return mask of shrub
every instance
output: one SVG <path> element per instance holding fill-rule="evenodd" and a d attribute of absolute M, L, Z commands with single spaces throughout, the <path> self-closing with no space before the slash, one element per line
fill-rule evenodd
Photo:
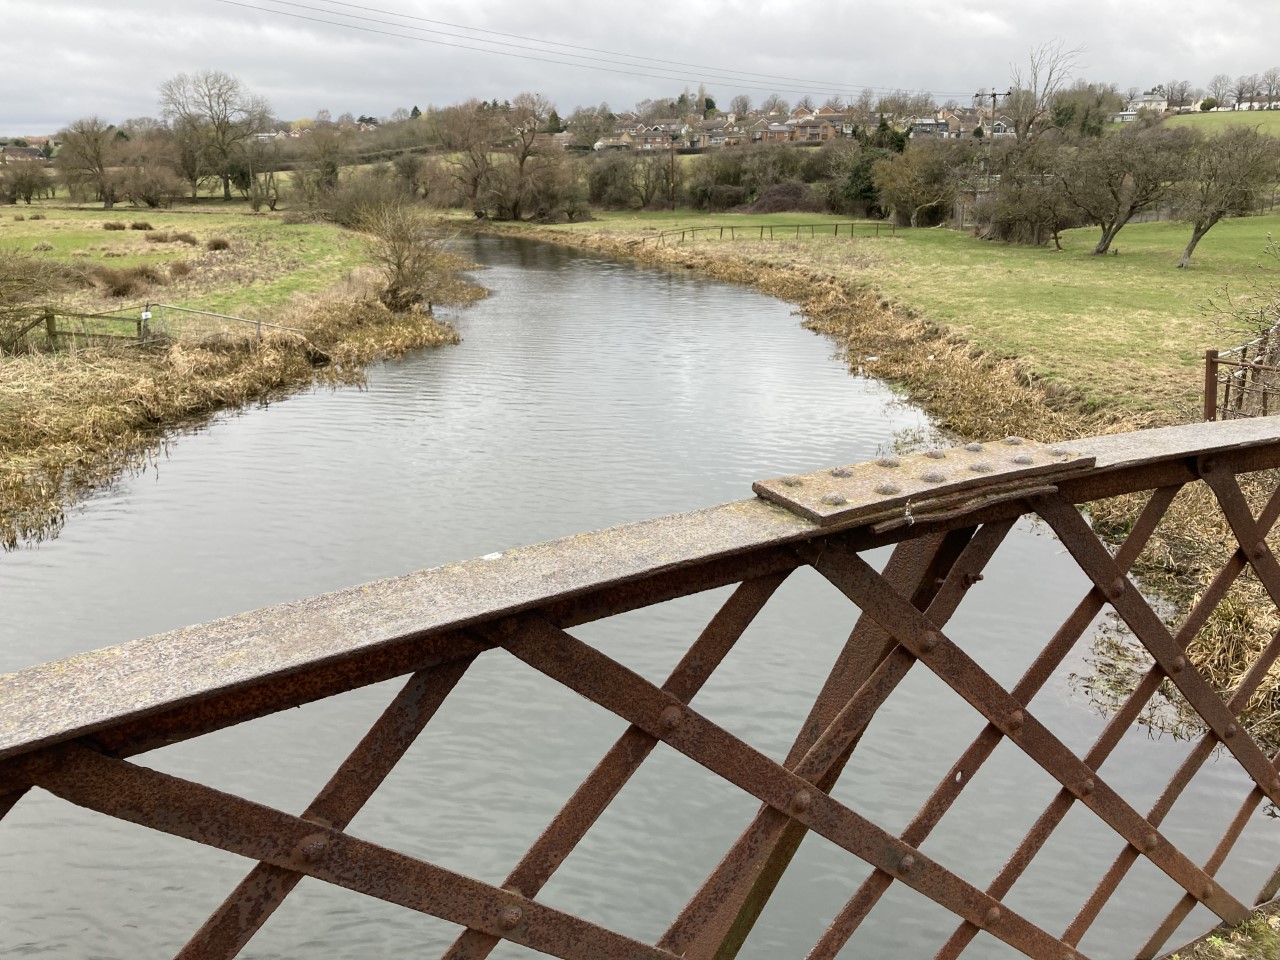
<path fill-rule="evenodd" d="M 140 231 L 150 231 L 154 229 L 151 224 L 145 221 L 135 221 L 130 224 L 130 229 Z"/>
<path fill-rule="evenodd" d="M 38 252 L 46 252 L 54 249 L 54 245 L 47 241 L 40 241 L 33 245 L 32 250 Z"/>
<path fill-rule="evenodd" d="M 171 237 L 174 242 L 180 242 L 188 245 L 195 246 L 199 243 L 198 239 L 191 233 L 180 233 L 174 234 Z"/>
<path fill-rule="evenodd" d="M 118 298 L 133 296 L 142 293 L 151 286 L 164 284 L 168 280 L 152 265 L 139 265 L 133 267 L 116 269 L 101 267 L 95 271 L 94 278 L 100 284 L 107 295 Z"/>
<path fill-rule="evenodd" d="M 110 231 L 122 231 L 127 229 L 127 224 L 122 221 L 108 221 L 103 224 L 103 229 Z"/>
<path fill-rule="evenodd" d="M 230 249 L 230 241 L 225 238 L 220 237 L 210 238 L 206 245 L 207 249 L 211 251 L 218 251 Z"/>
<path fill-rule="evenodd" d="M 816 195 L 806 184 L 796 181 L 790 181 L 769 186 L 749 209 L 753 213 L 808 212 L 821 212 L 825 205 L 823 199 Z"/>
<path fill-rule="evenodd" d="M 168 271 L 171 278 L 180 278 L 190 275 L 193 271 L 193 267 L 191 263 L 187 261 L 176 261 L 169 264 Z"/>

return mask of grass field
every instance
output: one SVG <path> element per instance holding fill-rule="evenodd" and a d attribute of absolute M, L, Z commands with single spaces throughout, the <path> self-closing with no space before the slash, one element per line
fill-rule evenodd
<path fill-rule="evenodd" d="M 1280 214 L 1222 222 L 1202 240 L 1189 270 L 1174 269 L 1191 231 L 1187 224 L 1164 222 L 1127 225 L 1115 240 L 1116 256 L 1091 256 L 1098 232 L 1090 227 L 1063 234 L 1064 251 L 987 242 L 957 231 L 942 229 L 899 230 L 894 237 L 849 240 L 826 238 L 756 242 L 697 238 L 691 249 L 722 252 L 768 264 L 807 266 L 869 288 L 957 331 L 986 351 L 1020 358 L 1045 380 L 1074 389 L 1092 406 L 1117 405 L 1135 411 L 1179 412 L 1193 409 L 1201 393 L 1200 371 L 1205 348 L 1233 346 L 1237 333 L 1218 329 L 1206 312 L 1207 302 L 1226 288 L 1241 294 L 1254 279 L 1280 283 L 1280 265 L 1263 255 L 1268 233 L 1280 235 Z M 640 237 L 680 228 L 835 221 L 841 218 L 805 214 L 711 215 L 679 212 L 604 214 L 595 222 L 557 226 L 556 231 Z"/>
<path fill-rule="evenodd" d="M 1182 114 L 1171 117 L 1164 122 L 1171 126 L 1188 126 L 1207 133 L 1213 133 L 1233 125 L 1244 124 L 1260 127 L 1265 132 L 1275 136 L 1280 136 L 1280 110 L 1256 111 L 1221 111 L 1208 113 Z"/>
<path fill-rule="evenodd" d="M 190 274 L 152 292 L 151 297 L 190 307 L 268 319 L 298 293 L 315 293 L 330 287 L 363 259 L 359 238 L 332 225 L 306 223 L 290 225 L 272 217 L 253 214 L 246 202 L 231 202 L 148 212 L 124 207 L 115 210 L 63 208 L 53 202 L 4 208 L 0 216 L 0 249 L 24 251 L 84 265 L 120 268 L 144 264 L 163 267 L 182 260 L 192 264 Z M 106 222 L 147 223 L 158 233 L 188 234 L 198 242 L 193 245 L 178 241 L 154 243 L 143 230 L 105 230 Z M 101 309 L 111 303 L 84 293 L 77 295 L 75 307 Z M 229 250 L 209 251 L 206 243 L 215 238 L 229 240 Z M 44 215 L 44 220 L 30 220 L 32 213 Z M 36 250 L 45 243 L 53 249 Z"/>

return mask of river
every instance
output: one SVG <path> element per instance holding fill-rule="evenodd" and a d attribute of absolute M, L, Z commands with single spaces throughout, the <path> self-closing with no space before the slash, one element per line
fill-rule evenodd
<path fill-rule="evenodd" d="M 926 418 L 878 382 L 850 375 L 829 342 L 802 329 L 787 303 L 680 272 L 645 269 L 528 241 L 485 238 L 458 242 L 494 295 L 454 317 L 464 342 L 375 367 L 366 390 L 318 390 L 226 417 L 178 440 L 155 468 L 110 486 L 75 511 L 57 541 L 0 557 L 0 672 L 287 600 L 559 536 L 750 496 L 752 480 L 870 458 L 930 429 Z M 482 656 L 351 829 L 357 834 L 498 884 L 624 725 L 503 654 Z M 142 958 L 172 954 L 248 868 L 241 859 L 96 816 L 34 792 L 0 824 L 0 957 Z M 540 896 L 544 901 L 652 942 L 756 811 L 757 803 L 661 745 Z M 780 760 L 853 622 L 853 608 L 815 573 L 793 575 L 695 702 L 700 711 Z M 384 684 L 149 754 L 141 762 L 292 811 L 302 810 L 396 689 Z M 983 723 L 940 682 L 918 668 L 879 712 L 835 795 L 886 828 L 899 832 Z M 1002 684 L 1011 685 L 1088 586 L 1053 537 L 1024 521 L 1011 535 L 948 629 Z M 453 939 L 451 925 L 306 880 L 244 952 L 246 957 L 431 956 Z M 984 887 L 1056 791 L 1050 778 L 1005 742 L 922 849 Z M 802 956 L 867 871 L 823 839 L 809 836 L 743 954 L 754 959 Z M 1009 899 L 1038 923 L 1059 934 L 1120 847 L 1109 831 L 1077 805 Z M 663 678 L 724 596 L 719 590 L 574 631 L 653 680 Z M 940 945 L 954 925 L 942 909 L 896 883 L 844 955 L 920 957 Z M 1129 953 L 1176 899 L 1172 884 L 1142 861 L 1080 947 L 1103 956 Z M 1208 763 L 1166 821 L 1168 835 L 1203 861 L 1247 787 L 1234 763 Z M 1135 728 L 1101 771 L 1132 804 L 1145 812 L 1188 746 Z M 1073 750 L 1085 751 L 1105 721 L 1067 679 L 1085 666 L 1088 640 L 1030 706 Z M 1272 821 L 1258 814 L 1220 876 L 1238 896 L 1251 896 L 1280 856 Z M 970 955 L 1004 957 L 1014 952 L 981 934 Z M 1179 936 L 1208 928 L 1208 913 L 1198 908 Z M 505 943 L 494 956 L 526 954 Z"/>

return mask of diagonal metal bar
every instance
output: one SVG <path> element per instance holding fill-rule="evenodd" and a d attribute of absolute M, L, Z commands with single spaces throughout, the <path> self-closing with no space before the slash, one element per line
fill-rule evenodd
<path fill-rule="evenodd" d="M 699 764 L 788 816 L 803 821 L 807 827 L 873 866 L 893 871 L 905 884 L 1030 956 L 1077 957 L 1077 952 L 913 848 L 817 789 L 814 784 L 776 763 L 638 675 L 543 620 L 527 617 L 513 618 L 494 631 L 494 636 L 518 658 L 583 696 L 647 731 Z"/>
<path fill-rule="evenodd" d="M 658 743 L 657 739 L 635 725 L 627 728 L 505 880 L 503 887 L 534 898 Z M 672 672 L 662 689 L 685 702 L 692 700 L 789 574 L 790 570 L 742 583 L 722 606 Z M 470 928 L 462 933 L 444 955 L 451 960 L 482 960 L 501 940 Z"/>
<path fill-rule="evenodd" d="M 737 953 L 805 835 L 805 827 L 765 805 L 658 942 L 688 957 L 732 958 Z M 910 668 L 913 658 L 896 652 L 896 643 L 875 620 L 861 614 L 790 750 L 785 765 L 830 792 L 859 736 L 875 711 Z M 912 597 L 914 605 L 936 607 L 935 615 L 948 618 L 1012 526 L 1012 520 L 983 527 L 975 536 L 972 528 L 901 543 L 885 566 L 884 575 Z M 807 754 L 841 710 L 855 731 L 845 755 L 818 759 Z M 810 562 L 818 562 L 825 547 L 819 546 Z"/>
<path fill-rule="evenodd" d="M 1158 690 L 1165 675 L 1158 665 L 1153 665 L 1131 694 L 1125 706 L 1110 720 L 1086 759 L 1090 766 L 1099 767 Z M 1242 550 L 1237 550 L 1227 561 L 1180 626 L 1175 639 L 1180 650 L 1185 650 L 1226 596 L 1233 583 L 1248 563 Z M 1131 846 L 1125 846 L 1063 935 L 1070 943 L 1079 943 L 1127 872 L 1137 860 L 1139 853 Z M 1259 517 L 1264 529 L 1269 530 L 1280 516 L 1280 487 L 1277 487 Z M 1165 808 L 1159 799 L 1152 810 L 1158 822 L 1163 819 Z M 1070 799 L 1061 797 L 1056 802 L 1063 803 L 1062 816 L 1070 805 Z M 1170 806 L 1177 795 L 1167 795 L 1167 802 Z"/>
<path fill-rule="evenodd" d="M 1264 799 L 1263 793 L 1255 783 L 1249 791 L 1206 864 L 1204 869 L 1211 875 L 1215 875 L 1240 837 L 1260 802 Z M 1152 960 L 1198 903 L 1194 898 L 1184 895 L 1161 924 L 1137 953 L 1137 960 Z M 1280 760 L 1280 752 L 1272 757 L 1273 764 Z M 1207 736 L 1201 741 L 1213 743 Z"/>
<path fill-rule="evenodd" d="M 965 789 L 1003 738 L 999 729 L 989 723 L 940 781 L 923 807 L 901 835 L 902 840 L 914 846 L 922 844 Z M 1049 679 L 1101 610 L 1105 600 L 1095 587 L 1084 596 L 1011 691 L 1015 699 L 1026 706 Z M 823 960 L 836 957 L 895 879 L 884 871 L 874 871 L 859 887 L 809 953 L 809 960 Z M 1117 555 L 1117 563 L 1126 570 L 1134 563 L 1181 488 L 1177 485 L 1154 491 Z M 1000 899 L 1007 891 L 992 895 Z"/>
<path fill-rule="evenodd" d="M 1081 568 L 1102 590 L 1115 609 L 1183 696 L 1241 765 L 1274 801 L 1280 800 L 1280 777 L 1255 739 L 1238 725 L 1238 719 L 1196 668 L 1188 669 L 1183 651 L 1160 619 L 1117 567 L 1112 558 L 1090 529 L 1077 508 L 1057 498 L 1043 498 L 1036 501 L 1037 511 L 1055 531 Z"/>
<path fill-rule="evenodd" d="M 1254 518 L 1235 475 L 1224 469 L 1211 457 L 1202 457 L 1199 462 L 1200 473 L 1215 495 L 1226 519 L 1259 580 L 1267 591 L 1273 603 L 1280 607 L 1280 567 L 1266 542 L 1267 529 Z"/>
<path fill-rule="evenodd" d="M 6 793 L 0 794 L 0 819 L 2 819 L 12 810 L 25 794 L 25 789 L 17 789 Z"/>
<path fill-rule="evenodd" d="M 344 833 L 207 786 L 108 757 L 75 743 L 54 747 L 21 762 L 31 782 L 72 803 L 100 813 L 293 871 L 422 913 L 481 930 L 564 960 L 597 960 L 602 957 L 636 960 L 676 960 L 670 953 L 515 894 Z"/>
<path fill-rule="evenodd" d="M 474 655 L 414 674 L 304 812 L 301 818 L 343 831 L 414 742 L 474 660 Z M 177 960 L 209 960 L 235 957 L 303 878 L 301 873 L 272 864 L 258 863 L 176 955 Z"/>
<path fill-rule="evenodd" d="M 1128 842 L 1145 851 L 1150 860 L 1184 888 L 1198 894 L 1207 907 L 1229 922 L 1241 922 L 1248 912 L 1241 903 L 1210 880 L 1193 862 L 1163 837 L 1114 790 L 996 682 L 981 667 L 936 628 L 932 622 L 900 598 L 860 556 L 849 557 L 849 574 L 832 581 L 865 611 L 894 624 L 899 641 L 1036 762 Z"/>

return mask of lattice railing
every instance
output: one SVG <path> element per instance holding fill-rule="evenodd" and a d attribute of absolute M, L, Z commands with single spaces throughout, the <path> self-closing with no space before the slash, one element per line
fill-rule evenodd
<path fill-rule="evenodd" d="M 1182 891 L 1138 956 L 1154 957 L 1197 903 L 1233 924 L 1278 891 L 1280 876 L 1254 898 L 1229 890 L 1215 877 L 1259 804 L 1280 801 L 1280 772 L 1239 717 L 1280 653 L 1274 639 L 1225 700 L 1187 659 L 1186 649 L 1239 576 L 1250 567 L 1274 603 L 1280 596 L 1280 569 L 1266 539 L 1280 512 L 1280 491 L 1254 516 L 1240 488 L 1239 475 L 1280 465 L 1278 421 L 1259 419 L 1097 438 L 1047 448 L 1015 439 L 757 483 L 759 498 L 540 545 L 168 634 L 0 677 L 0 817 L 35 787 L 86 809 L 243 856 L 257 864 L 178 955 L 187 958 L 235 956 L 305 875 L 452 922 L 462 928 L 446 957 L 484 958 L 503 939 L 563 958 L 732 956 L 746 937 L 807 831 L 818 834 L 873 870 L 825 930 L 815 930 L 811 957 L 835 957 L 895 882 L 911 888 L 954 915 L 955 933 L 934 948 L 938 957 L 958 957 L 982 930 L 1033 958 L 1069 958 L 1130 869 L 1145 859 Z M 511 656 L 630 724 L 504 880 L 471 878 L 352 835 L 345 829 L 427 725 L 478 656 Z M 660 742 L 761 802 L 759 810 L 657 942 L 650 945 L 538 901 L 539 892 Z M 803 566 L 815 569 L 855 606 L 856 624 L 783 762 L 774 761 L 689 705 L 787 576 Z M 407 683 L 306 809 L 295 815 L 128 761 L 147 751 L 399 675 Z M 1092 585 L 1014 686 L 1006 689 L 947 633 L 947 625 L 1019 517 L 1029 512 L 1047 523 Z M 933 672 L 987 722 L 898 835 L 834 798 L 832 790 L 872 719 L 913 669 Z M 1057 782 L 1057 793 L 985 890 L 921 850 L 998 745 L 1011 743 Z M 1151 655 L 1154 663 L 1088 750 L 1078 755 L 1036 717 L 1029 704 L 1108 605 Z M 1173 631 L 1134 587 L 1127 574 L 1184 485 L 1202 482 L 1210 489 L 1240 546 Z M 1117 857 L 1065 930 L 1054 932 L 1013 906 L 1008 895 L 1073 807 L 1084 807 L 1116 836 Z M 655 684 L 573 635 L 572 628 L 670 599 L 737 584 L 663 684 Z M 1204 732 L 1149 810 L 1136 810 L 1098 771 L 1166 679 L 1202 720 Z M 1246 796 L 1220 799 L 1233 815 L 1212 856 L 1197 863 L 1160 826 L 1199 768 L 1220 748 L 1254 783 Z M 1078 505 L 1134 492 L 1148 497 L 1125 542 L 1113 553 L 1094 534 Z M 864 555 L 888 544 L 894 552 L 879 572 Z"/>

